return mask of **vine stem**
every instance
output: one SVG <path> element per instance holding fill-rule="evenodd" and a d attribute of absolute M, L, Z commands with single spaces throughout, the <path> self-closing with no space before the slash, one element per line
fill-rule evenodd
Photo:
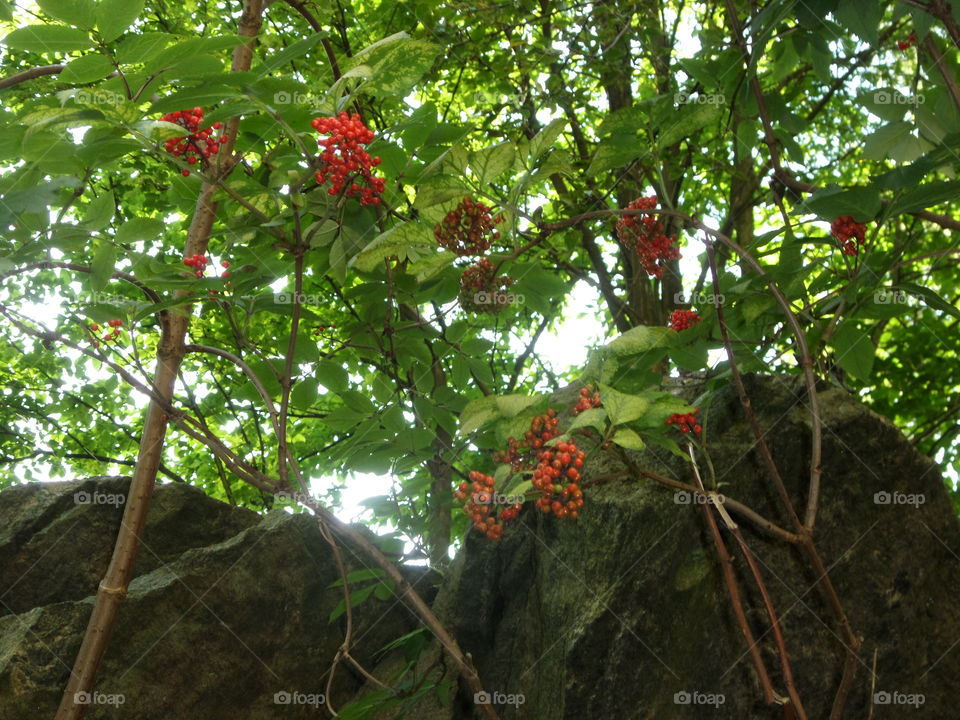
<path fill-rule="evenodd" d="M 807 720 L 807 716 L 795 685 L 792 668 L 778 617 L 771 598 L 756 561 L 739 528 L 723 511 L 723 504 L 710 503 L 723 518 L 727 527 L 734 536 L 745 559 L 760 593 L 766 611 L 771 624 L 771 628 L 780 659 L 787 691 L 798 720 Z M 696 484 L 700 492 L 705 492 L 704 485 L 697 464 L 692 445 L 688 444 L 687 450 Z M 704 513 L 708 519 L 715 542 L 719 540 L 716 521 L 707 505 L 702 505 Z"/>

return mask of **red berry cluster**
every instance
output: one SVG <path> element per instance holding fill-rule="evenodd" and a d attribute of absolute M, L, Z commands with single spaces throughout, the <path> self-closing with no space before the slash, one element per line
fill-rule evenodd
<path fill-rule="evenodd" d="M 510 303 L 506 291 L 515 282 L 508 275 L 496 276 L 496 269 L 491 261 L 486 258 L 482 258 L 475 263 L 467 267 L 461 276 L 460 285 L 459 301 L 464 310 L 481 313 L 497 314 Z"/>
<path fill-rule="evenodd" d="M 906 51 L 918 42 L 917 36 L 912 31 L 906 41 L 898 41 L 897 46 L 898 50 L 902 51 Z"/>
<path fill-rule="evenodd" d="M 349 115 L 344 111 L 337 116 L 315 118 L 310 125 L 321 134 L 329 133 L 329 137 L 318 139 L 318 144 L 325 149 L 320 155 L 321 165 L 315 176 L 320 186 L 330 181 L 329 195 L 339 195 L 346 185 L 346 197 L 360 197 L 361 205 L 378 205 L 385 186 L 385 180 L 373 175 L 371 169 L 381 164 L 381 157 L 371 157 L 362 146 L 371 143 L 375 136 L 374 132 L 366 127 L 358 114 Z"/>
<path fill-rule="evenodd" d="M 524 456 L 535 454 L 530 451 L 540 451 L 547 442 L 559 436 L 558 421 L 555 410 L 549 408 L 546 413 L 532 419 L 530 428 L 525 433 L 523 439 L 518 441 L 512 436 L 508 438 L 508 449 L 504 452 L 494 452 L 494 460 L 499 463 L 510 464 L 514 471 L 529 469 L 531 465 Z"/>
<path fill-rule="evenodd" d="M 493 225 L 502 222 L 502 216 L 491 218 L 489 207 L 482 203 L 474 201 L 471 197 L 466 197 L 456 207 L 447 214 L 442 223 L 438 223 L 434 229 L 434 235 L 439 245 L 453 252 L 459 256 L 481 255 L 490 248 L 492 241 L 499 238 L 500 234 Z"/>
<path fill-rule="evenodd" d="M 196 254 L 195 255 L 183 258 L 183 263 L 189 267 L 194 268 L 196 277 L 200 278 L 204 276 L 205 267 L 210 261 L 206 255 Z M 230 267 L 230 261 L 224 260 L 220 263 L 224 270 L 221 274 L 221 277 L 226 278 L 230 276 L 230 272 L 226 269 Z M 215 290 L 210 292 L 215 295 Z"/>
<path fill-rule="evenodd" d="M 695 434 L 700 434 L 702 430 L 701 426 L 698 422 L 696 416 L 700 408 L 696 408 L 692 413 L 682 414 L 672 414 L 666 421 L 666 425 L 677 425 L 680 431 L 685 434 L 692 431 Z"/>
<path fill-rule="evenodd" d="M 840 242 L 843 253 L 848 256 L 856 256 L 859 252 L 859 245 L 864 243 L 866 228 L 864 224 L 856 222 L 851 216 L 842 216 L 835 219 L 831 225 L 831 232 Z"/>
<path fill-rule="evenodd" d="M 522 503 L 506 504 L 497 497 L 494 491 L 495 480 L 493 476 L 485 475 L 476 471 L 471 471 L 469 476 L 472 486 L 466 482 L 461 482 L 455 494 L 456 499 L 463 501 L 467 498 L 469 493 L 470 500 L 464 505 L 464 510 L 471 518 L 474 528 L 486 534 L 489 539 L 495 540 L 500 538 L 503 530 L 503 522 L 516 518 L 522 507 Z"/>
<path fill-rule="evenodd" d="M 205 266 L 208 264 L 209 260 L 206 255 L 197 254 L 188 257 L 184 257 L 183 262 L 186 266 L 194 268 L 196 277 L 198 278 L 203 277 Z"/>
<path fill-rule="evenodd" d="M 164 115 L 161 120 L 182 126 L 190 133 L 186 136 L 168 139 L 165 144 L 165 149 L 176 157 L 184 157 L 189 165 L 194 165 L 199 162 L 205 167 L 210 156 L 219 153 L 220 145 L 226 140 L 225 136 L 215 137 L 216 133 L 222 126 L 221 122 L 216 122 L 208 128 L 201 130 L 200 125 L 203 119 L 204 112 L 201 108 L 197 107 L 190 110 L 177 111 Z M 190 170 L 184 169 L 180 173 L 185 176 L 190 175 Z"/>
<path fill-rule="evenodd" d="M 94 347 L 99 347 L 100 341 L 107 343 L 117 340 L 120 336 L 122 324 L 121 319 L 113 319 L 106 322 L 109 328 L 100 340 L 94 339 L 92 343 Z M 102 327 L 97 323 L 90 323 L 89 328 L 92 333 L 97 333 Z"/>
<path fill-rule="evenodd" d="M 541 491 L 541 497 L 536 500 L 535 505 L 544 513 L 551 512 L 559 518 L 568 517 L 577 518 L 584 503 L 582 492 L 577 484 L 582 478 L 580 471 L 584 463 L 585 453 L 579 449 L 575 443 L 562 441 L 550 448 L 544 448 L 537 454 L 538 464 L 533 474 L 533 486 Z"/>
<path fill-rule="evenodd" d="M 660 222 L 650 215 L 622 215 L 618 221 L 616 227 L 618 236 L 621 242 L 634 248 L 640 259 L 641 264 L 650 276 L 661 278 L 667 261 L 681 258 L 679 249 L 675 244 L 676 238 L 667 236 L 664 232 L 665 228 Z M 656 195 L 643 198 L 638 198 L 628 205 L 628 210 L 653 210 L 657 205 Z"/>
<path fill-rule="evenodd" d="M 599 407 L 602 405 L 600 393 L 594 390 L 591 384 L 580 389 L 578 402 L 571 411 L 573 415 L 577 415 L 586 410 Z"/>
<path fill-rule="evenodd" d="M 701 319 L 699 315 L 694 311 L 682 310 L 676 310 L 671 313 L 669 320 L 669 327 L 679 332 L 699 323 Z"/>
<path fill-rule="evenodd" d="M 560 441 L 550 447 L 547 443 L 559 437 L 557 412 L 549 408 L 545 413 L 533 418 L 529 429 L 521 440 L 509 437 L 507 450 L 493 454 L 498 463 L 510 464 L 515 472 L 532 470 L 532 485 L 541 493 L 534 505 L 545 513 L 551 512 L 558 517 L 577 518 L 584 503 L 583 494 L 578 484 L 583 478 L 581 472 L 586 454 L 572 441 Z M 470 499 L 465 505 L 465 512 L 470 515 L 475 528 L 483 532 L 491 539 L 498 539 L 502 532 L 503 522 L 516 518 L 523 505 L 519 502 L 508 502 L 513 498 L 499 498 L 494 492 L 494 478 L 475 471 L 469 475 L 473 487 L 464 481 L 454 495 L 458 500 L 465 501 L 471 491 Z M 592 404 L 594 399 L 588 395 L 581 397 L 581 401 Z"/>

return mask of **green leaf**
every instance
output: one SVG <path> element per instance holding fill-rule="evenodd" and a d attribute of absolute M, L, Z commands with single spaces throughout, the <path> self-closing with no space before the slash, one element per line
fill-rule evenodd
<path fill-rule="evenodd" d="M 606 430 L 607 413 L 605 409 L 601 407 L 599 408 L 591 408 L 583 411 L 578 414 L 570 425 L 568 431 L 583 427 L 591 427 L 602 433 Z"/>
<path fill-rule="evenodd" d="M 626 166 L 628 164 L 646 151 L 639 137 L 632 135 L 615 135 L 600 142 L 586 172 L 590 177 L 602 172 Z"/>
<path fill-rule="evenodd" d="M 946 301 L 935 292 L 929 288 L 910 283 L 901 283 L 894 286 L 894 289 L 899 289 L 923 301 L 928 307 L 945 312 L 960 320 L 960 310 Z"/>
<path fill-rule="evenodd" d="M 866 137 L 863 147 L 863 153 L 866 158 L 879 161 L 887 157 L 893 148 L 910 134 L 913 126 L 909 123 L 900 121 L 888 123 Z"/>
<path fill-rule="evenodd" d="M 92 28 L 95 22 L 95 15 L 94 4 L 89 0 L 37 0 L 37 4 L 44 13 L 67 24 L 86 29 Z"/>
<path fill-rule="evenodd" d="M 879 41 L 879 26 L 882 16 L 882 8 L 878 0 L 841 0 L 833 14 L 839 23 L 854 33 L 865 42 L 871 45 L 877 45 Z"/>
<path fill-rule="evenodd" d="M 88 54 L 70 61 L 64 70 L 60 75 L 60 79 L 69 83 L 83 84 L 99 80 L 111 74 L 115 68 L 108 57 L 98 54 Z"/>
<path fill-rule="evenodd" d="M 115 270 L 116 262 L 116 248 L 111 244 L 103 244 L 96 251 L 91 263 L 91 288 L 98 292 L 103 290 L 109 282 Z"/>
<path fill-rule="evenodd" d="M 124 244 L 133 243 L 142 240 L 153 240 L 159 237 L 163 232 L 165 226 L 163 221 L 157 218 L 152 218 L 136 217 L 126 222 L 117 230 L 115 239 L 118 244 Z"/>
<path fill-rule="evenodd" d="M 117 51 L 117 59 L 122 64 L 137 64 L 146 62 L 156 56 L 169 45 L 177 40 L 176 36 L 168 33 L 156 32 L 149 32 L 135 35 L 131 35 L 123 39 Z"/>
<path fill-rule="evenodd" d="M 566 118 L 557 118 L 544 127 L 530 142 L 529 157 L 531 161 L 535 161 L 552 147 L 567 124 Z"/>
<path fill-rule="evenodd" d="M 296 383 L 290 393 L 290 401 L 293 406 L 297 408 L 304 409 L 309 408 L 316 400 L 318 396 L 318 378 L 311 378 Z"/>
<path fill-rule="evenodd" d="M 480 150 L 473 154 L 470 165 L 476 173 L 481 185 L 486 185 L 496 179 L 512 166 L 516 155 L 514 144 L 508 141 Z"/>
<path fill-rule="evenodd" d="M 315 33 L 297 41 L 279 51 L 273 53 L 266 58 L 258 68 L 260 76 L 268 74 L 287 64 L 292 60 L 300 57 L 314 48 L 327 34 L 325 33 Z"/>
<path fill-rule="evenodd" d="M 345 369 L 339 364 L 332 360 L 326 359 L 322 359 L 316 363 L 314 370 L 314 377 L 322 384 L 332 392 L 344 392 L 349 386 L 349 378 Z"/>
<path fill-rule="evenodd" d="M 675 117 L 666 127 L 662 128 L 656 143 L 656 149 L 661 150 L 675 144 L 692 135 L 719 117 L 721 113 L 721 105 L 717 103 L 698 102 L 684 105 L 678 110 Z"/>
<path fill-rule="evenodd" d="M 522 411 L 539 401 L 541 397 L 519 394 L 511 394 L 513 395 L 499 396 L 496 397 L 496 406 L 500 415 L 506 418 L 512 418 L 518 415 Z"/>
<path fill-rule="evenodd" d="M 11 49 L 30 51 L 40 53 L 56 53 L 71 52 L 88 49 L 93 45 L 86 33 L 73 28 L 57 25 L 31 25 L 13 31 L 3 39 L 2 44 Z"/>
<path fill-rule="evenodd" d="M 423 74 L 430 69 L 434 58 L 439 51 L 439 47 L 424 40 L 405 38 L 393 44 L 373 67 L 372 77 L 362 86 L 363 92 L 381 97 L 406 95 Z M 370 65 L 370 59 L 363 60 Z"/>
<path fill-rule="evenodd" d="M 490 395 L 471 400 L 462 410 L 459 417 L 460 425 L 458 431 L 459 436 L 466 436 L 490 421 L 501 416 L 496 396 Z"/>
<path fill-rule="evenodd" d="M 917 211 L 960 198 L 960 181 L 943 181 L 925 184 L 908 191 L 895 200 L 890 206 L 889 211 L 890 216 Z"/>
<path fill-rule="evenodd" d="M 425 253 L 436 254 L 436 244 L 431 228 L 422 223 L 411 221 L 394 227 L 373 239 L 359 254 L 352 258 L 349 264 L 359 270 L 369 272 L 381 266 L 385 259 L 392 256 L 397 256 L 401 260 L 409 258 L 408 251 L 412 248 L 421 248 Z"/>
<path fill-rule="evenodd" d="M 139 16 L 144 8 L 145 0 L 101 0 L 96 8 L 97 26 L 105 42 L 110 42 L 116 39 L 127 30 Z"/>
<path fill-rule="evenodd" d="M 622 393 L 611 387 L 600 384 L 600 390 L 602 402 L 611 423 L 617 425 L 627 423 L 640 418 L 644 415 L 649 407 L 649 401 L 643 397 Z"/>
<path fill-rule="evenodd" d="M 434 175 L 419 184 L 414 207 L 419 210 L 453 199 L 461 199 L 470 194 L 469 190 L 458 178 L 447 175 Z"/>
<path fill-rule="evenodd" d="M 330 254 L 330 266 L 335 278 L 341 285 L 345 282 L 347 265 L 347 257 L 342 233 L 336 237 L 331 247 Z"/>
<path fill-rule="evenodd" d="M 96 230 L 101 230 L 109 225 L 116 211 L 115 199 L 112 191 L 107 191 L 98 197 L 94 198 L 86 208 L 84 218 L 84 225 L 89 228 Z"/>
<path fill-rule="evenodd" d="M 375 589 L 377 585 L 372 585 L 350 592 L 350 604 L 351 608 L 355 607 L 368 599 Z M 342 597 L 338 604 L 330 614 L 328 619 L 331 623 L 346 612 L 346 606 Z"/>
<path fill-rule="evenodd" d="M 613 443 L 625 448 L 635 450 L 643 450 L 646 445 L 638 433 L 628 428 L 619 428 L 611 439 Z"/>
<path fill-rule="evenodd" d="M 661 326 L 637 326 L 624 333 L 609 343 L 607 347 L 614 355 L 619 357 L 639 354 L 655 348 L 668 348 L 674 343 L 677 333 L 671 329 Z"/>
<path fill-rule="evenodd" d="M 806 200 L 806 206 L 821 218 L 830 221 L 842 216 L 851 216 L 858 222 L 864 222 L 874 219 L 881 209 L 882 205 L 879 191 L 873 187 L 857 187 L 845 190 L 833 185 L 816 192 Z"/>
<path fill-rule="evenodd" d="M 851 321 L 847 321 L 838 330 L 831 343 L 836 353 L 837 361 L 841 368 L 853 376 L 864 381 L 868 380 L 871 373 L 875 354 L 875 350 L 868 333 L 859 328 Z"/>

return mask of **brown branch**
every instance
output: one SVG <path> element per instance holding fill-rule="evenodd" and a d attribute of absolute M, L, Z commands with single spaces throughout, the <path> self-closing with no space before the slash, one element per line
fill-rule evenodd
<path fill-rule="evenodd" d="M 147 410 L 138 458 L 135 466 L 122 522 L 110 564 L 100 584 L 87 628 L 56 714 L 56 720 L 80 720 L 89 706 L 74 702 L 77 694 L 91 691 L 134 569 L 161 458 L 170 417 L 162 407 L 172 399 L 178 372 L 183 358 L 189 314 L 164 312 L 161 316 L 161 336 L 158 344 L 153 386 L 160 399 L 152 399 Z M 201 189 L 185 245 L 185 255 L 205 254 L 218 207 L 213 198 L 216 185 L 205 181 Z M 232 72 L 249 70 L 254 40 L 262 21 L 263 0 L 246 0 L 237 33 L 249 40 L 234 49 Z M 239 116 L 227 122 L 224 152 L 218 156 L 214 178 L 223 179 L 237 163 L 232 154 L 239 125 Z M 186 299 L 188 293 L 179 290 L 174 296 Z"/>
<path fill-rule="evenodd" d="M 692 485 L 666 477 L 648 469 L 636 467 L 631 467 L 632 471 L 663 485 L 688 492 L 696 496 L 708 500 L 712 498 L 722 498 L 721 502 L 726 508 L 772 536 L 793 544 L 798 544 L 801 539 L 799 535 L 789 532 L 761 515 L 750 507 L 728 496 L 709 491 L 702 492 Z M 584 487 L 591 485 L 591 480 L 583 483 Z"/>
<path fill-rule="evenodd" d="M 6 78 L 0 79 L 0 90 L 6 89 L 27 81 L 40 77 L 58 74 L 64 70 L 66 66 L 62 64 L 56 64 L 54 65 L 40 66 L 27 69 Z"/>
<path fill-rule="evenodd" d="M 320 521 L 329 527 L 335 534 L 357 547 L 377 564 L 395 584 L 399 597 L 409 602 L 415 612 L 446 650 L 471 690 L 475 694 L 483 692 L 478 673 L 469 655 L 463 652 L 456 640 L 450 633 L 412 586 L 389 559 L 384 556 L 367 538 L 352 527 L 340 521 L 325 508 L 311 498 L 305 497 L 302 504 L 314 511 Z M 480 704 L 479 708 L 488 720 L 499 720 L 496 712 L 491 704 Z"/>
<path fill-rule="evenodd" d="M 286 0 L 287 4 L 294 8 L 308 23 L 315 32 L 319 33 L 323 32 L 323 27 L 310 10 L 306 7 L 306 3 L 301 0 Z M 334 81 L 339 80 L 342 74 L 331 43 L 325 35 L 321 40 L 321 43 L 327 56 L 333 76 Z"/>
<path fill-rule="evenodd" d="M 806 720 L 807 716 L 795 685 L 792 669 L 780 625 L 779 619 L 757 563 L 738 526 L 731 522 L 726 522 L 728 519 L 722 511 L 722 506 L 715 503 L 711 503 L 723 517 L 728 528 L 734 536 L 753 576 L 761 596 L 766 611 L 771 624 L 771 628 L 780 659 L 786 686 L 795 711 L 800 720 Z M 691 468 L 698 488 L 701 492 L 705 492 L 704 487 L 695 458 L 692 446 L 688 444 L 687 448 L 691 463 Z"/>
<path fill-rule="evenodd" d="M 753 410 L 736 363 L 723 315 L 722 304 L 716 303 L 717 317 L 735 383 L 765 465 L 789 516 L 801 538 L 801 543 L 817 576 L 817 583 L 824 592 L 843 636 L 846 653 L 842 678 L 831 711 L 830 720 L 841 720 L 844 705 L 856 672 L 857 655 L 861 642 L 853 632 L 834 586 L 813 541 L 812 532 L 819 492 L 820 428 L 819 414 L 816 403 L 816 388 L 808 386 L 811 414 L 816 432 L 813 444 L 816 463 L 811 459 L 811 480 L 808 498 L 807 522 L 801 523 L 771 454 Z M 720 286 L 713 243 L 707 242 L 706 247 L 715 289 Z M 811 359 L 801 332 L 798 337 L 803 358 L 801 363 L 807 376 L 812 379 Z M 731 241 L 727 243 L 759 270 L 759 263 Z M 785 298 L 771 281 L 769 287 L 779 301 Z M 794 314 L 788 310 L 788 318 L 794 325 L 799 326 Z"/>
<path fill-rule="evenodd" d="M 710 532 L 711 537 L 718 556 L 725 585 L 730 598 L 731 606 L 742 634 L 762 688 L 765 702 L 769 704 L 773 703 L 779 698 L 779 694 L 774 691 L 766 668 L 759 651 L 758 645 L 750 628 L 745 612 L 733 569 L 733 559 L 728 551 L 721 535 L 714 516 L 706 504 L 702 504 L 701 510 Z M 701 482 L 699 490 L 705 493 Z"/>
<path fill-rule="evenodd" d="M 946 65 L 944 61 L 944 54 L 937 46 L 932 33 L 928 33 L 922 42 L 923 48 L 932 60 L 941 76 L 942 77 L 956 108 L 960 110 L 960 90 L 952 72 Z"/>
<path fill-rule="evenodd" d="M 68 269 L 88 273 L 93 272 L 90 266 L 75 263 L 59 261 L 43 261 L 33 263 L 13 269 L 0 276 L 0 281 L 27 271 L 35 269 Z M 114 271 L 110 278 L 121 279 L 137 287 L 154 303 L 161 303 L 161 298 L 153 290 L 142 283 L 135 276 L 119 271 Z"/>

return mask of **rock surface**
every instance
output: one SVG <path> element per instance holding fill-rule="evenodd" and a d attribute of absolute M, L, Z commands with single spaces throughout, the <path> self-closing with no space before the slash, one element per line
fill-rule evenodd
<path fill-rule="evenodd" d="M 675 491 L 634 476 L 618 458 L 607 453 L 587 467 L 594 478 L 618 472 L 625 476 L 590 488 L 584 512 L 576 523 L 525 511 L 519 524 L 498 544 L 470 535 L 435 604 L 475 661 L 486 689 L 502 702 L 495 707 L 504 720 L 573 720 L 583 718 L 678 719 L 782 719 L 784 710 L 765 706 L 743 636 L 735 622 L 714 549 L 698 506 L 675 502 Z M 815 538 L 855 632 L 864 639 L 856 677 L 844 718 L 866 719 L 876 651 L 875 720 L 912 718 L 936 720 L 956 716 L 954 691 L 960 671 L 960 619 L 954 605 L 960 584 L 960 528 L 935 463 L 917 453 L 897 429 L 839 388 L 818 392 L 824 422 L 822 503 Z M 842 644 L 826 603 L 799 551 L 740 522 L 780 616 L 799 692 L 809 718 L 827 718 L 842 671 Z M 735 390 L 726 388 L 700 413 L 709 415 L 709 455 L 722 490 L 785 528 L 791 527 L 766 476 Z M 748 391 L 796 507 L 804 508 L 811 445 L 806 394 L 796 379 L 748 377 Z M 786 693 L 760 596 L 729 532 L 724 531 L 751 625 L 776 690 Z M 628 454 L 634 464 L 692 484 L 689 466 L 663 450 Z M 426 720 L 476 718 L 473 698 L 463 692 L 449 705 L 426 699 L 413 715 Z M 692 401 L 703 387 L 683 391 Z"/>
<path fill-rule="evenodd" d="M 556 520 L 527 509 L 497 544 L 469 535 L 433 604 L 471 654 L 503 720 L 782 718 L 783 711 L 765 705 L 731 607 L 700 506 L 679 501 L 675 492 L 636 475 L 632 465 L 691 483 L 689 466 L 663 450 L 628 454 L 598 453 L 586 469 L 595 479 L 579 521 Z M 98 700 L 87 717 L 265 719 L 327 716 L 316 700 L 326 689 L 326 673 L 343 637 L 344 619 L 327 620 L 341 598 L 331 551 L 310 516 L 275 512 L 265 517 L 224 505 L 185 485 L 158 486 L 139 563 L 100 675 Z M 934 462 L 917 454 L 899 431 L 840 389 L 824 388 L 818 393 L 824 425 L 822 500 L 815 539 L 863 649 L 844 718 L 866 719 L 871 695 L 878 692 L 874 719 L 941 719 L 955 716 L 953 689 L 960 671 L 960 624 L 954 597 L 960 586 L 960 527 Z M 122 507 L 103 500 L 125 492 L 125 478 L 16 486 L 0 492 L 0 718 L 52 718 L 89 615 L 93 593 L 108 562 Z M 826 718 L 842 671 L 842 644 L 816 579 L 797 549 L 741 521 L 740 526 L 757 559 L 782 623 L 799 693 L 810 719 Z M 707 416 L 709 461 L 700 457 L 707 478 L 711 464 L 722 491 L 786 528 L 790 526 L 763 469 L 736 393 L 728 387 L 700 411 Z M 748 378 L 748 390 L 795 506 L 805 505 L 811 439 L 806 397 L 796 378 Z M 384 679 L 406 662 L 401 652 L 379 657 L 375 651 L 418 626 L 403 605 L 391 598 L 361 603 L 354 616 L 355 656 Z M 462 720 L 478 716 L 477 707 L 432 646 L 419 659 L 424 674 L 453 683 L 454 694 L 426 693 L 405 715 L 418 720 Z M 724 532 L 751 626 L 776 690 L 786 691 L 761 599 L 728 530 Z M 361 676 L 341 665 L 332 694 L 341 708 L 348 697 L 368 695 Z M 97 502 L 77 504 L 78 492 L 102 494 Z M 347 549 L 344 554 L 352 570 L 367 564 Z M 399 717 L 396 708 L 367 716 L 378 720 Z M 693 398 L 704 388 L 696 385 L 679 391 Z M 566 404 L 576 392 L 572 387 L 557 400 Z"/>
<path fill-rule="evenodd" d="M 331 624 L 328 618 L 342 597 L 339 588 L 329 587 L 339 576 L 327 544 L 311 517 L 276 511 L 265 517 L 212 500 L 199 490 L 185 485 L 160 485 L 156 490 L 137 573 L 130 586 L 102 667 L 88 718 L 135 717 L 142 720 L 178 718 L 319 718 L 330 664 L 343 638 L 343 617 Z M 53 717 L 88 620 L 94 592 L 108 561 L 123 505 L 74 503 L 75 492 L 102 499 L 127 492 L 128 479 L 112 478 L 69 483 L 47 483 L 12 487 L 0 493 L 0 569 L 3 615 L 0 619 L 0 718 L 48 720 Z M 398 603 L 370 599 L 354 617 L 355 656 L 368 663 L 382 646 L 415 628 L 410 616 Z M 341 664 L 332 697 L 351 697 L 361 681 Z M 345 551 L 351 569 L 363 567 Z"/>

